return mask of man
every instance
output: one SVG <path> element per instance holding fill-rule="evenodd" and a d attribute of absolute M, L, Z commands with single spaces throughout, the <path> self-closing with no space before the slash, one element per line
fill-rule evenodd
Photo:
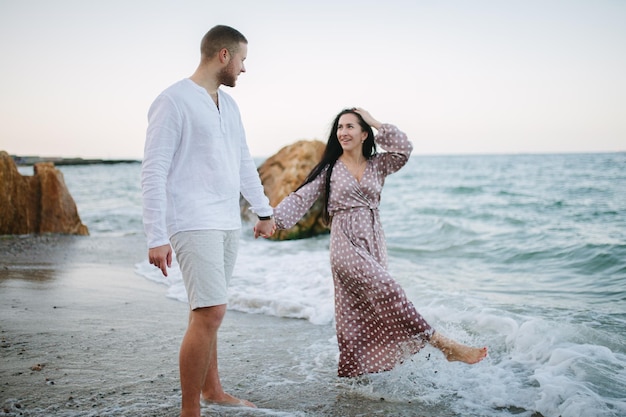
<path fill-rule="evenodd" d="M 245 71 L 244 63 L 247 53 L 247 40 L 241 33 L 231 27 L 219 25 L 212 28 L 202 39 L 200 63 L 192 76 L 175 83 L 160 94 L 150 107 L 141 179 L 143 198 L 143 215 L 149 250 L 149 261 L 167 275 L 167 267 L 171 267 L 173 247 L 180 267 L 190 303 L 189 324 L 181 345 L 179 358 L 182 399 L 181 417 L 200 417 L 200 401 L 216 404 L 255 407 L 251 402 L 238 399 L 224 392 L 219 377 L 217 362 L 217 333 L 226 310 L 228 282 L 233 272 L 241 225 L 239 199 L 240 192 L 260 219 L 254 229 L 254 238 L 270 236 L 274 231 L 273 211 L 265 194 L 254 163 L 248 149 L 238 107 L 232 98 L 218 87 L 225 85 L 234 88 L 239 74 Z"/>

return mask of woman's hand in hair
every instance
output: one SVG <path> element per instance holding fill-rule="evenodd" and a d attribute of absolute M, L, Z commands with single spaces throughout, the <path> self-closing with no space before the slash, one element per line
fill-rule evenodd
<path fill-rule="evenodd" d="M 360 115 L 367 124 L 374 128 L 378 130 L 381 127 L 382 123 L 372 117 L 370 113 L 364 109 L 360 108 L 354 108 L 354 111 Z"/>

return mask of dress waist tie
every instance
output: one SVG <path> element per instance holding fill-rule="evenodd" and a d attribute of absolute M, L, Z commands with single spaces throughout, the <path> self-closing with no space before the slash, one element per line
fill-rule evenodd
<path fill-rule="evenodd" d="M 382 228 L 380 221 L 378 206 L 369 205 L 371 206 L 361 206 L 342 209 L 338 210 L 333 213 L 332 217 L 357 211 L 363 211 L 367 210 L 370 212 L 370 216 L 372 228 L 377 246 L 380 241 Z"/>

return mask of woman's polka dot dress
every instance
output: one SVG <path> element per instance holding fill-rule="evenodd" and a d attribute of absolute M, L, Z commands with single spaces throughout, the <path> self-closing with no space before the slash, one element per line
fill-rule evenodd
<path fill-rule="evenodd" d="M 337 374 L 342 377 L 353 377 L 363 374 L 390 370 L 398 363 L 417 352 L 432 335 L 433 330 L 417 311 L 402 289 L 393 279 L 387 270 L 387 253 L 383 230 L 380 223 L 378 207 L 385 177 L 405 165 L 413 148 L 405 134 L 392 125 L 384 124 L 379 130 L 376 140 L 377 144 L 386 151 L 378 154 L 368 160 L 366 168 L 360 183 L 340 160 L 336 162 L 331 178 L 331 188 L 328 210 L 332 218 L 330 245 L 330 259 L 335 291 L 335 321 L 340 354 Z M 284 229 L 293 226 L 308 210 L 323 191 L 325 176 L 324 172 L 315 180 L 286 197 L 274 210 L 277 226 Z"/>

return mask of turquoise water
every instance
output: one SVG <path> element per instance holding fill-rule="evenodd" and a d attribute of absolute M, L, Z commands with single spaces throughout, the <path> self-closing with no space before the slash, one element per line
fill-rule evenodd
<path fill-rule="evenodd" d="M 479 291 L 510 301 L 522 297 L 524 301 L 545 307 L 576 308 L 584 304 L 587 308 L 624 313 L 626 297 L 626 154 L 605 154 L 601 155 L 538 155 L 463 157 L 418 157 L 412 159 L 410 169 L 399 173 L 384 198 L 383 209 L 388 209 L 384 220 L 390 252 L 411 260 L 434 273 L 438 270 L 458 285 L 458 280 L 471 278 L 480 281 Z"/>
<path fill-rule="evenodd" d="M 364 396 L 378 396 L 433 405 L 440 404 L 462 416 L 626 416 L 626 153 L 602 154 L 463 156 L 413 156 L 406 167 L 387 179 L 380 214 L 387 239 L 391 271 L 424 316 L 441 331 L 464 342 L 489 345 L 490 357 L 478 366 L 464 368 L 446 367 L 434 360 L 401 366 L 395 371 L 374 377 L 368 384 L 348 388 Z M 305 319 L 318 326 L 333 326 L 332 285 L 328 263 L 328 236 L 289 242 L 254 241 L 248 225 L 244 225 L 238 264 L 232 284 L 229 308 L 247 312 Z M 138 164 L 60 167 L 83 220 L 93 234 L 117 235 L 142 233 Z M 316 367 L 334 368 L 336 341 L 323 341 L 308 348 L 317 365 L 308 367 L 311 378 L 321 378 Z M 166 282 L 144 263 L 136 266 L 137 273 L 169 287 L 169 297 L 185 302 L 185 293 L 175 268 Z"/>

